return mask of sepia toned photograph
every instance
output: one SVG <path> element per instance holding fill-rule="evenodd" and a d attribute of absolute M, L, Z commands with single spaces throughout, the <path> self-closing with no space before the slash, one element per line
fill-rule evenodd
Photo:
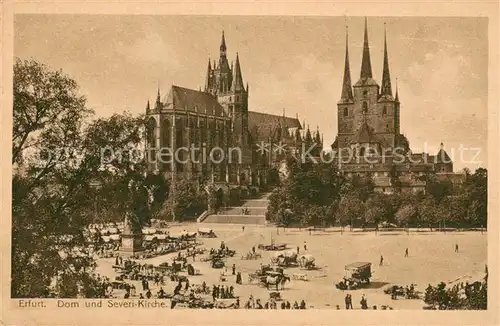
<path fill-rule="evenodd" d="M 488 93 L 489 21 L 487 17 L 305 16 L 143 15 L 41 14 L 14 14 L 13 36 L 10 297 L 18 308 L 36 309 L 133 308 L 188 310 L 380 310 L 411 311 L 488 310 L 488 232 L 492 232 L 488 207 Z"/>

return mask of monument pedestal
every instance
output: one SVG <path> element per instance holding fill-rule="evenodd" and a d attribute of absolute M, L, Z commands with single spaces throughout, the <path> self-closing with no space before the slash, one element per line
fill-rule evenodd
<path fill-rule="evenodd" d="M 131 233 L 125 234 L 126 233 L 122 234 L 121 242 L 121 246 L 119 250 L 120 257 L 121 256 L 132 256 L 135 254 L 140 253 L 144 251 L 144 249 L 142 246 L 143 237 L 142 233 Z"/>

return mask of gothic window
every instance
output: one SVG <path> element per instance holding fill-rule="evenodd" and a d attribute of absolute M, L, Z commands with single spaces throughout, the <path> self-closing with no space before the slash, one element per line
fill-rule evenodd
<path fill-rule="evenodd" d="M 156 147 L 156 122 L 154 118 L 150 118 L 148 122 L 147 128 L 148 142 L 149 147 L 153 148 Z"/>
<path fill-rule="evenodd" d="M 368 106 L 367 102 L 363 102 L 362 111 L 363 109 L 363 114 L 367 114 L 368 110 Z"/>
<path fill-rule="evenodd" d="M 387 114 L 387 109 L 385 105 L 383 108 L 383 110 L 382 114 L 385 115 Z"/>
<path fill-rule="evenodd" d="M 368 94 L 368 91 L 366 90 L 363 91 L 363 95 L 365 98 Z"/>
<path fill-rule="evenodd" d="M 349 112 L 348 113 L 348 109 L 346 106 L 343 110 L 343 116 L 346 117 L 347 117 Z"/>
<path fill-rule="evenodd" d="M 386 129 L 389 130 L 389 124 L 386 124 Z"/>

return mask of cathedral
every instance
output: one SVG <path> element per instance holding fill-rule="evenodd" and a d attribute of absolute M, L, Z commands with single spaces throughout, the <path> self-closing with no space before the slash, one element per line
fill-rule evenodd
<path fill-rule="evenodd" d="M 229 63 L 225 36 L 223 31 L 218 61 L 208 61 L 204 86 L 198 90 L 172 85 L 163 97 L 159 89 L 154 105 L 147 103 L 146 110 L 147 131 L 146 150 L 148 154 L 149 170 L 160 173 L 173 180 L 183 177 L 204 184 L 208 182 L 217 185 L 225 190 L 233 186 L 260 187 L 268 184 L 271 168 L 278 170 L 287 153 L 273 150 L 276 144 L 285 145 L 287 152 L 300 150 L 304 142 L 309 144 L 318 143 L 317 148 L 322 148 L 322 140 L 318 129 L 315 133 L 301 125 L 297 117 L 287 117 L 283 109 L 283 115 L 276 115 L 249 110 L 249 85 L 244 83 L 240 59 L 237 52 L 235 62 Z M 266 150 L 262 150 L 262 146 L 266 146 Z M 191 151 L 191 146 L 197 150 Z"/>
<path fill-rule="evenodd" d="M 383 68 L 381 87 L 373 77 L 370 56 L 367 22 L 365 18 L 364 41 L 360 74 L 359 80 L 352 86 L 351 79 L 348 46 L 348 35 L 346 30 L 346 41 L 345 64 L 342 89 L 340 99 L 337 104 L 338 134 L 331 147 L 341 171 L 348 176 L 357 175 L 371 176 L 377 191 L 388 193 L 393 192 L 395 187 L 399 187 L 403 190 L 408 191 L 425 190 L 425 174 L 434 173 L 441 178 L 453 177 L 453 163 L 441 144 L 441 150 L 435 155 L 424 153 L 412 153 L 407 138 L 402 134 L 400 125 L 401 105 L 398 94 L 397 85 L 395 95 L 393 96 L 389 65 L 386 34 L 384 37 L 384 45 Z"/>

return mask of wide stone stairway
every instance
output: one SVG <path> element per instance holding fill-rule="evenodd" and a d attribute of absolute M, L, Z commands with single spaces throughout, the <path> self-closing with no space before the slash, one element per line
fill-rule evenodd
<path fill-rule="evenodd" d="M 265 215 L 269 201 L 268 197 L 271 193 L 262 193 L 255 197 L 247 199 L 239 206 L 221 208 L 217 214 L 208 215 L 201 223 L 213 223 L 236 224 L 244 224 L 265 225 L 266 223 Z"/>

